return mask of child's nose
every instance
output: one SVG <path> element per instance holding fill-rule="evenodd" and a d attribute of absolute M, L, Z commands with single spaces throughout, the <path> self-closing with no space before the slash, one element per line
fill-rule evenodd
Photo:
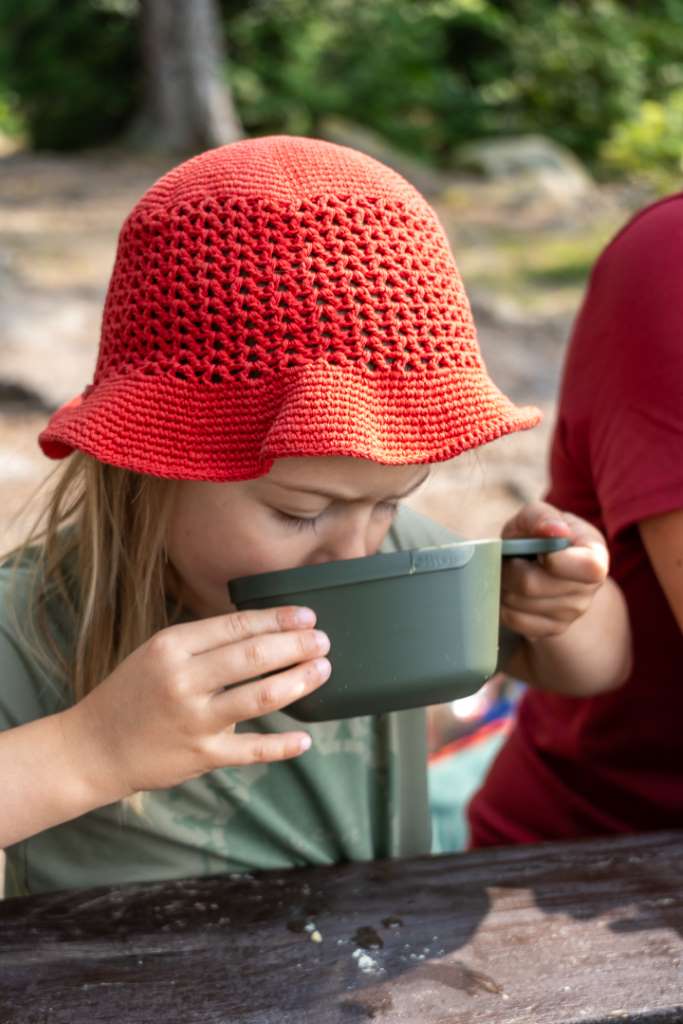
<path fill-rule="evenodd" d="M 367 535 L 362 531 L 353 531 L 338 537 L 330 538 L 320 545 L 313 560 L 317 563 L 363 557 L 371 553 Z"/>

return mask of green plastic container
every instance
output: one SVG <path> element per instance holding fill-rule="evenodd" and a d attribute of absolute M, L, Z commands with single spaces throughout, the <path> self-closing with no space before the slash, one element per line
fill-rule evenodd
<path fill-rule="evenodd" d="M 332 672 L 329 680 L 314 692 L 286 707 L 287 713 L 302 721 L 313 722 L 387 712 L 449 701 L 474 693 L 496 670 L 498 648 L 501 557 L 533 557 L 569 546 L 565 538 L 482 540 L 332 562 L 235 579 L 228 584 L 232 601 L 240 610 L 302 604 L 316 610 L 318 627 L 330 635 Z"/>

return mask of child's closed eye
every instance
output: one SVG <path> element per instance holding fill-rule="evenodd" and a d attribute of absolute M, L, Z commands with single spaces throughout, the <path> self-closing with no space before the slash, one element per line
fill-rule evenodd
<path fill-rule="evenodd" d="M 277 518 L 286 523 L 296 530 L 315 529 L 317 524 L 330 509 L 326 509 L 314 516 L 306 516 L 289 513 L 274 508 L 273 511 Z M 381 501 L 374 507 L 374 512 L 379 515 L 392 517 L 397 511 L 400 504 L 396 501 Z"/>

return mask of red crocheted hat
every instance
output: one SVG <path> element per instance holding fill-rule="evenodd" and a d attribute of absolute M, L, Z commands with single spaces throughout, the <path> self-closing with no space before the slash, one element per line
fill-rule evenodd
<path fill-rule="evenodd" d="M 252 478 L 266 473 L 277 457 L 347 455 L 391 465 L 438 462 L 539 421 L 540 413 L 532 407 L 516 408 L 489 380 L 479 351 L 469 304 L 443 230 L 430 206 L 403 178 L 380 163 L 351 149 L 308 138 L 279 136 L 242 141 L 203 153 L 167 173 L 143 196 L 123 224 L 104 310 L 99 354 L 93 383 L 53 415 L 38 439 L 45 455 L 58 460 L 78 448 L 106 463 L 162 477 L 221 481 Z"/>

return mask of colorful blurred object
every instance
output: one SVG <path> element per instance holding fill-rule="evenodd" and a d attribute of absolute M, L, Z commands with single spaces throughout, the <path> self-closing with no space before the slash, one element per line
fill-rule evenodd
<path fill-rule="evenodd" d="M 432 853 L 454 852 L 466 849 L 469 841 L 466 813 L 467 804 L 482 782 L 512 724 L 516 706 L 525 688 L 523 684 L 499 672 L 474 695 L 429 710 L 429 799 L 433 830 Z"/>

